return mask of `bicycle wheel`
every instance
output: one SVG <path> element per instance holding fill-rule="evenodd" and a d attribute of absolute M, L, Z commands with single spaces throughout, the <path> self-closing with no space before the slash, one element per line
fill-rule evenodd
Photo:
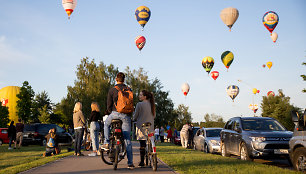
<path fill-rule="evenodd" d="M 110 159 L 110 155 L 111 157 L 110 152 L 111 154 L 110 150 L 106 151 L 103 149 L 101 149 L 101 158 L 103 162 L 109 165 L 112 165 L 113 163 Z"/>
<path fill-rule="evenodd" d="M 118 161 L 119 159 L 119 155 L 120 149 L 118 145 L 116 145 L 115 148 L 114 153 L 115 153 L 114 157 L 113 168 L 115 171 L 117 168 L 117 166 L 119 161 Z"/>
<path fill-rule="evenodd" d="M 150 150 L 151 152 L 149 143 L 147 143 L 147 146 L 145 150 L 145 162 L 146 166 L 152 165 L 151 164 L 151 160 L 149 164 L 149 162 L 150 158 L 149 160 L 150 154 Z"/>

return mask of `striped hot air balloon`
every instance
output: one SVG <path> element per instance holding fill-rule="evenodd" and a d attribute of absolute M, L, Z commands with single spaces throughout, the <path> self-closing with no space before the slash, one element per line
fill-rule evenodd
<path fill-rule="evenodd" d="M 263 17 L 262 21 L 264 25 L 268 30 L 272 35 L 272 33 L 273 31 L 277 25 L 279 21 L 279 17 L 278 17 L 277 13 L 276 13 L 272 11 L 269 11 L 265 13 Z"/>
<path fill-rule="evenodd" d="M 68 16 L 68 19 L 70 19 L 70 16 L 74 10 L 77 4 L 77 0 L 62 0 L 62 3 L 63 7 L 65 10 Z"/>
<path fill-rule="evenodd" d="M 232 52 L 230 51 L 227 51 L 223 52 L 221 56 L 221 60 L 227 69 L 229 68 L 229 67 L 232 63 L 234 59 L 234 56 Z"/>
<path fill-rule="evenodd" d="M 139 35 L 139 36 L 136 37 L 135 41 L 136 45 L 139 50 L 140 52 L 144 46 L 145 46 L 146 40 L 144 36 Z"/>
<path fill-rule="evenodd" d="M 234 103 L 234 100 L 239 93 L 239 87 L 235 85 L 231 85 L 227 87 L 226 91 L 228 95 L 233 101 Z"/>

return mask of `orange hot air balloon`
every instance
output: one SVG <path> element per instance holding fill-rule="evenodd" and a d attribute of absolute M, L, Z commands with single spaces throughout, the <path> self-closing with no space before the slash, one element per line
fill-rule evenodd
<path fill-rule="evenodd" d="M 275 93 L 273 91 L 269 91 L 267 94 L 267 96 L 275 96 Z"/>
<path fill-rule="evenodd" d="M 212 78 L 215 80 L 218 78 L 219 74 L 219 72 L 217 71 L 213 71 L 210 73 Z"/>
<path fill-rule="evenodd" d="M 270 61 L 266 63 L 267 67 L 270 69 L 272 66 L 272 62 Z"/>
<path fill-rule="evenodd" d="M 68 19 L 70 19 L 70 17 L 75 8 L 77 4 L 77 0 L 62 0 L 62 3 L 63 7 L 65 10 L 68 16 Z"/>
<path fill-rule="evenodd" d="M 17 107 L 16 109 L 17 103 L 18 99 L 19 100 L 16 96 L 20 91 L 20 87 L 16 86 L 8 86 L 1 89 L 0 90 L 0 100 L 2 104 L 2 106 L 4 106 L 8 107 L 9 113 L 9 119 L 17 123 L 18 119 L 17 113 Z"/>

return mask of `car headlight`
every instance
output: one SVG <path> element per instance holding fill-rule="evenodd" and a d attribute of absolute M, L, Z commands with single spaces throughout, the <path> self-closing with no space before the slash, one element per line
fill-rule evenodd
<path fill-rule="evenodd" d="M 264 137 L 250 137 L 252 141 L 261 142 L 266 141 L 266 138 Z"/>
<path fill-rule="evenodd" d="M 211 144 L 215 146 L 220 145 L 220 141 L 214 140 L 210 140 Z"/>

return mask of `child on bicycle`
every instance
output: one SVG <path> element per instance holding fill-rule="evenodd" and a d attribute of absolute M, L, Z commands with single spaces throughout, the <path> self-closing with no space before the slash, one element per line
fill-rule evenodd
<path fill-rule="evenodd" d="M 146 136 L 145 131 L 142 127 L 142 124 L 147 122 L 151 123 L 151 125 L 149 129 L 149 136 L 151 140 L 153 148 L 153 153 L 156 153 L 156 149 L 154 141 L 154 128 L 155 110 L 155 106 L 154 97 L 152 93 L 147 91 L 148 90 L 142 90 L 139 95 L 139 100 L 142 102 L 137 103 L 135 111 L 133 116 L 133 120 L 137 121 L 136 126 L 136 132 L 137 140 L 139 140 L 140 144 L 140 162 L 138 166 L 141 167 L 145 166 L 144 161 L 145 156 L 146 140 Z"/>

